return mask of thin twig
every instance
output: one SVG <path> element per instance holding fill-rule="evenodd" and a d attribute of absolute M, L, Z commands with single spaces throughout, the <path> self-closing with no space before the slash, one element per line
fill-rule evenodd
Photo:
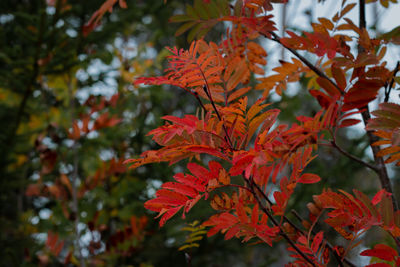
<path fill-rule="evenodd" d="M 331 143 L 331 145 L 335 148 L 341 153 L 351 159 L 371 169 L 377 173 L 378 175 L 379 173 L 379 171 L 377 167 L 369 163 L 364 161 L 357 157 L 351 154 L 340 147 L 336 142 L 332 140 Z"/>
<path fill-rule="evenodd" d="M 195 91 L 194 90 L 193 94 L 199 103 L 201 107 L 204 111 L 205 112 L 207 113 L 207 111 L 200 98 L 199 97 L 198 93 Z"/>
<path fill-rule="evenodd" d="M 395 81 L 395 77 L 398 71 L 399 71 L 400 63 L 398 60 L 395 68 L 393 72 L 393 76 L 391 80 L 388 89 L 386 85 L 385 90 L 385 97 L 384 101 L 385 103 L 389 101 L 390 94 L 393 87 Z"/>

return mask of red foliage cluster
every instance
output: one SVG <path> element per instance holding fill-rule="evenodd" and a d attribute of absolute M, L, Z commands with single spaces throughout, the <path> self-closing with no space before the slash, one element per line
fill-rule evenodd
<path fill-rule="evenodd" d="M 390 70 L 383 58 L 386 51 L 387 39 L 381 38 L 372 39 L 364 26 L 357 27 L 350 19 L 343 17 L 357 5 L 343 1 L 341 9 L 332 19 L 319 18 L 319 22 L 312 25 L 313 31 L 300 34 L 288 32 L 289 37 L 281 38 L 276 34 L 272 15 L 266 13 L 274 7 L 270 3 L 283 3 L 287 1 L 239 1 L 223 10 L 217 6 L 215 1 L 196 1 L 197 14 L 188 6 L 188 14 L 173 16 L 172 21 L 185 23 L 179 34 L 194 27 L 189 33 L 190 37 L 203 35 L 219 21 L 229 22 L 231 26 L 219 44 L 201 39 L 192 42 L 188 50 L 172 48 L 168 61 L 169 65 L 163 76 L 137 79 L 135 84 L 159 85 L 166 84 L 183 88 L 197 99 L 201 109 L 197 116 L 187 114 L 182 118 L 165 116 L 166 124 L 148 133 L 163 148 L 144 152 L 139 158 L 126 161 L 133 169 L 145 164 L 164 161 L 172 164 L 185 159 L 193 161 L 187 164 L 188 173 L 179 173 L 174 176 L 175 182 L 166 182 L 156 193 L 156 198 L 146 201 L 145 208 L 159 213 L 161 226 L 182 208 L 184 216 L 203 196 L 217 212 L 202 224 L 210 228 L 208 236 L 221 232 L 225 234 L 225 239 L 240 237 L 245 241 L 256 239 L 271 245 L 282 238 L 288 241 L 294 262 L 288 266 L 326 266 L 333 257 L 340 264 L 352 264 L 346 257 L 351 250 L 360 244 L 361 235 L 374 226 L 383 228 L 400 247 L 400 214 L 387 176 L 381 171 L 386 167 L 379 163 L 379 158 L 388 155 L 387 163 L 399 161 L 400 106 L 393 103 L 382 103 L 379 110 L 372 112 L 376 117 L 370 121 L 368 104 L 376 99 L 381 88 L 385 88 L 385 93 L 390 93 L 397 70 Z M 330 146 L 378 173 L 383 188 L 371 199 L 356 189 L 353 195 L 339 189 L 337 193 L 329 189 L 314 197 L 314 203 L 309 203 L 310 221 L 302 220 L 305 229 L 298 228 L 287 217 L 287 207 L 296 187 L 317 183 L 322 179 L 317 174 L 304 172 L 306 167 L 317 156 L 316 151 L 321 144 Z M 311 78 L 309 91 L 322 107 L 313 117 L 298 116 L 297 123 L 290 126 L 277 121 L 279 109 L 268 109 L 265 99 L 274 90 L 280 95 L 289 82 L 298 82 L 302 73 Z M 361 120 L 350 118 L 355 114 L 362 114 L 366 129 L 384 140 L 376 141 L 374 136 L 368 133 L 377 163 L 373 165 L 356 158 L 338 146 L 335 138 L 338 129 L 357 124 Z M 291 62 L 280 61 L 281 65 L 274 69 L 275 74 L 258 78 L 256 88 L 264 91 L 263 96 L 250 106 L 246 95 L 252 88 L 248 86 L 251 74 L 265 75 L 262 66 L 266 64 L 266 51 L 255 40 L 260 37 L 264 37 L 280 44 L 295 56 Z M 325 223 L 349 241 L 346 247 L 333 246 L 325 239 L 323 230 L 315 234 L 314 228 L 326 210 Z M 397 251 L 383 244 L 362 252 L 361 256 L 372 256 L 385 261 L 399 264 Z M 304 50 L 320 58 L 316 66 L 299 54 L 297 50 Z M 355 54 L 350 48 L 352 39 L 348 33 L 349 29 L 356 37 L 358 49 Z M 209 161 L 207 168 L 201 166 L 202 159 L 213 158 L 219 161 Z M 376 263 L 369 266 L 391 266 L 387 263 Z M 381 150 L 378 145 L 388 146 Z"/>

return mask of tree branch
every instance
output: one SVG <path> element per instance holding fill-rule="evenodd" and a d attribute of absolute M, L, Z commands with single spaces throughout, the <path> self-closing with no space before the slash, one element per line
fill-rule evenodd
<path fill-rule="evenodd" d="M 389 100 L 390 94 L 393 87 L 395 81 L 395 77 L 397 73 L 399 70 L 400 65 L 400 61 L 397 61 L 397 63 L 395 69 L 394 69 L 392 78 L 390 82 L 390 84 L 385 86 L 385 97 L 384 102 L 388 102 Z"/>
<path fill-rule="evenodd" d="M 31 76 L 26 88 L 22 99 L 17 111 L 15 123 L 11 128 L 8 136 L 5 140 L 5 146 L 9 148 L 13 145 L 16 134 L 20 124 L 22 122 L 22 118 L 25 112 L 25 109 L 29 99 L 31 97 L 35 82 L 39 74 L 39 66 L 38 62 L 40 58 L 40 55 L 43 41 L 46 15 L 45 11 L 43 11 L 40 17 L 40 21 L 38 33 L 38 38 L 36 42 L 35 53 L 33 57 L 33 68 Z"/>
<path fill-rule="evenodd" d="M 369 139 L 370 144 L 377 167 L 377 172 L 381 185 L 387 192 L 391 193 L 392 202 L 395 210 L 398 210 L 398 204 L 393 191 L 392 187 L 383 158 L 378 156 L 379 151 L 381 150 L 379 146 L 373 146 L 371 145 L 380 139 L 377 136 L 373 135 L 371 131 L 367 131 L 367 135 Z M 359 0 L 359 29 L 365 29 L 366 27 L 365 3 L 365 0 Z M 361 113 L 365 126 L 371 118 L 368 105 L 364 108 L 366 110 Z M 362 53 L 364 49 L 361 45 L 358 45 L 358 54 Z"/>
<path fill-rule="evenodd" d="M 351 154 L 340 147 L 336 142 L 337 141 L 332 140 L 331 143 L 331 145 L 335 148 L 341 153 L 351 159 L 371 169 L 378 174 L 379 174 L 379 171 L 377 167 L 364 161 L 357 157 Z"/>

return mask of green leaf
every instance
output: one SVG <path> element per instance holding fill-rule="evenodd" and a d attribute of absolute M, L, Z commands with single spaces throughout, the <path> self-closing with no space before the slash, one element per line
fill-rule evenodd
<path fill-rule="evenodd" d="M 185 14 L 179 14 L 181 15 L 176 15 L 171 17 L 169 20 L 171 22 L 177 23 L 180 22 L 184 22 L 193 20 L 193 18 Z"/>
<path fill-rule="evenodd" d="M 188 22 L 179 27 L 175 34 L 175 36 L 178 36 L 182 34 L 187 31 L 195 25 L 198 23 L 195 21 L 190 21 L 192 22 Z"/>

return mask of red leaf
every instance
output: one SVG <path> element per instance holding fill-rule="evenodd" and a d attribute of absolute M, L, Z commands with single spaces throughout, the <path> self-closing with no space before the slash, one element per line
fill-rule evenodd
<path fill-rule="evenodd" d="M 162 227 L 168 219 L 169 219 L 177 213 L 182 207 L 178 207 L 170 209 L 169 210 L 165 212 L 161 218 L 159 223 L 160 227 Z"/>
<path fill-rule="evenodd" d="M 53 249 L 55 246 L 58 239 L 58 234 L 56 233 L 51 232 L 53 231 L 49 231 L 48 234 L 47 238 L 46 245 L 48 248 Z"/>
<path fill-rule="evenodd" d="M 391 247 L 388 246 L 384 244 L 376 244 L 373 249 L 364 250 L 364 251 L 359 254 L 362 256 L 367 256 L 376 257 L 383 260 L 389 261 L 393 261 L 397 255 L 397 251 Z"/>
<path fill-rule="evenodd" d="M 310 173 L 304 173 L 297 181 L 298 183 L 309 184 L 316 183 L 320 181 L 321 179 L 318 175 Z"/>
<path fill-rule="evenodd" d="M 99 9 L 95 11 L 90 19 L 86 25 L 84 25 L 83 30 L 83 35 L 86 36 L 98 26 L 99 26 L 100 22 L 100 21 L 106 12 L 112 12 L 112 7 L 116 4 L 117 0 L 108 0 L 103 3 Z M 119 0 L 119 6 L 122 8 L 127 8 L 127 6 L 125 0 Z"/>
<path fill-rule="evenodd" d="M 381 189 L 373 198 L 372 201 L 371 201 L 373 205 L 377 205 L 380 201 L 381 203 L 382 197 L 386 194 L 391 195 L 390 193 L 386 192 L 386 190 L 385 189 Z"/>
<path fill-rule="evenodd" d="M 29 197 L 32 196 L 39 196 L 41 191 L 41 187 L 40 184 L 29 184 L 25 192 L 25 195 Z"/>
<path fill-rule="evenodd" d="M 62 241 L 57 244 L 56 245 L 52 251 L 57 257 L 60 253 L 64 245 L 64 241 Z"/>
<path fill-rule="evenodd" d="M 312 243 L 311 248 L 314 253 L 317 253 L 319 247 L 323 239 L 323 233 L 321 230 L 320 232 L 316 234 Z"/>
<path fill-rule="evenodd" d="M 392 267 L 392 265 L 385 263 L 375 263 L 367 265 L 364 267 Z"/>
<path fill-rule="evenodd" d="M 179 173 L 174 176 L 174 178 L 175 180 L 181 183 L 189 186 L 195 189 L 200 192 L 204 192 L 206 183 L 203 180 L 196 177 L 188 174 Z"/>
<path fill-rule="evenodd" d="M 189 163 L 188 162 L 187 167 L 192 174 L 197 177 L 201 179 L 205 182 L 207 182 L 211 179 L 213 178 L 208 170 L 204 167 L 195 163 Z"/>
<path fill-rule="evenodd" d="M 358 124 L 361 121 L 357 119 L 344 119 L 346 120 L 342 120 L 339 126 L 339 128 L 349 127 L 350 126 Z"/>
<path fill-rule="evenodd" d="M 192 187 L 180 183 L 174 182 L 167 182 L 162 185 L 162 188 L 172 190 L 178 193 L 182 194 L 195 198 L 198 194 L 197 190 L 196 190 Z"/>
<path fill-rule="evenodd" d="M 315 98 L 316 98 L 320 105 L 322 107 L 326 109 L 329 107 L 331 102 L 333 101 L 332 98 L 322 92 L 318 90 L 309 90 L 310 94 Z"/>
<path fill-rule="evenodd" d="M 224 239 L 227 240 L 231 239 L 232 238 L 238 233 L 240 229 L 239 225 L 236 225 L 232 227 L 226 232 Z"/>

